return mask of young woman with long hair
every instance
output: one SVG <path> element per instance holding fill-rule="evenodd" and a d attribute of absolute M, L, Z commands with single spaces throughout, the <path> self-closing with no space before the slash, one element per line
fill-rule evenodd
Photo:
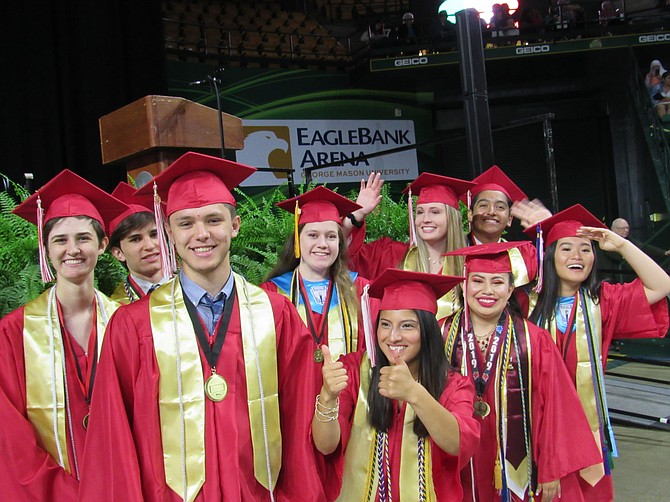
<path fill-rule="evenodd" d="M 592 441 L 588 423 L 579 405 L 578 398 L 556 348 L 547 332 L 530 323 L 519 314 L 510 301 L 515 287 L 524 285 L 535 277 L 536 263 L 534 250 L 531 242 L 506 242 L 477 245 L 451 253 L 465 256 L 466 283 L 464 287 L 465 307 L 443 322 L 443 333 L 448 360 L 474 383 L 476 394 L 473 404 L 474 414 L 481 426 L 481 442 L 469 465 L 462 472 L 465 501 L 552 501 L 559 495 L 565 500 L 575 501 L 580 491 L 576 472 L 598 463 L 598 451 Z"/>
<path fill-rule="evenodd" d="M 280 202 L 277 206 L 296 215 L 294 233 L 288 238 L 277 264 L 261 287 L 288 297 L 296 307 L 314 340 L 314 361 L 319 364 L 324 361 L 320 346 L 326 344 L 335 358 L 343 354 L 356 351 L 364 347 L 360 299 L 363 289 L 370 282 L 347 268 L 347 245 L 343 236 L 340 222 L 344 216 L 356 210 L 359 206 L 346 198 L 324 187 L 318 187 L 299 196 Z"/>
<path fill-rule="evenodd" d="M 437 309 L 436 300 L 458 284 L 463 278 L 388 269 L 371 285 L 369 293 L 381 301 L 376 330 L 369 338 L 369 351 L 346 355 L 336 362 L 331 358 L 328 348 L 324 347 L 326 360 L 322 369 L 323 384 L 316 400 L 312 429 L 313 442 L 329 468 L 325 486 L 328 500 L 417 500 L 461 501 L 463 497 L 458 472 L 475 450 L 478 440 L 478 426 L 472 415 L 473 387 L 469 381 L 451 370 L 442 349 L 442 340 L 435 316 Z"/>
<path fill-rule="evenodd" d="M 530 299 L 530 320 L 549 331 L 562 356 L 589 422 L 593 435 L 601 453 L 600 471 L 596 479 L 580 479 L 584 500 L 610 500 L 614 498 L 609 458 L 616 455 L 616 445 L 608 413 L 603 375 L 610 343 L 617 338 L 648 338 L 666 336 L 669 324 L 666 295 L 670 294 L 670 278 L 664 270 L 631 242 L 608 229 L 594 216 L 580 205 L 576 205 L 538 223 L 544 244 L 544 253 L 541 292 Z M 594 240 L 602 251 L 619 252 L 639 278 L 627 284 L 614 284 L 598 281 L 596 277 L 597 265 Z M 530 226 L 526 233 L 539 233 L 534 226 Z"/>
<path fill-rule="evenodd" d="M 94 270 L 99 256 L 104 252 L 107 242 L 104 230 L 106 222 L 127 209 L 124 204 L 70 171 L 64 170 L 15 209 L 14 213 L 38 226 L 39 254 L 43 282 L 54 281 L 51 266 L 55 272 L 55 284 L 35 299 L 4 317 L 0 322 L 0 421 L 3 425 L 0 434 L 3 451 L 0 460 L 0 483 L 5 497 L 14 500 L 78 500 L 79 474 L 87 433 L 89 406 L 100 351 L 107 321 L 119 305 L 94 288 Z"/>
<path fill-rule="evenodd" d="M 449 275 L 456 275 L 462 273 L 463 261 L 461 257 L 444 257 L 444 253 L 466 246 L 466 240 L 462 225 L 462 219 L 459 209 L 459 197 L 476 185 L 470 182 L 429 173 L 423 173 L 404 190 L 411 199 L 412 194 L 418 194 L 415 213 L 411 215 L 409 242 L 399 242 L 386 237 L 373 242 L 363 244 L 364 236 L 364 227 L 352 233 L 352 238 L 349 249 L 350 257 L 350 268 L 373 280 L 383 271 L 388 268 L 398 268 L 410 271 Z M 458 306 L 458 288 L 438 302 L 438 318 L 450 315 Z"/>

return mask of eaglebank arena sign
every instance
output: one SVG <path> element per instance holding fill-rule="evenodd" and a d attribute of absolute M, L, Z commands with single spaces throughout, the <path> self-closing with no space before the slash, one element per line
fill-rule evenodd
<path fill-rule="evenodd" d="M 341 161 L 342 165 L 312 171 L 312 180 L 318 183 L 358 182 L 373 172 L 381 172 L 384 180 L 413 180 L 418 174 L 416 151 L 412 150 L 361 160 L 361 156 L 410 145 L 415 143 L 414 123 L 407 120 L 243 120 L 245 142 L 244 149 L 236 152 L 237 162 L 256 167 L 293 168 L 295 183 L 305 182 L 305 169 Z M 242 186 L 273 186 L 286 181 L 286 173 L 255 172 Z"/>

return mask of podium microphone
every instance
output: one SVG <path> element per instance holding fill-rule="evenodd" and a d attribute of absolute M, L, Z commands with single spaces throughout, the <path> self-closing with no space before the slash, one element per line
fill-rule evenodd
<path fill-rule="evenodd" d="M 212 78 L 213 77 L 209 76 L 205 79 L 193 81 L 188 83 L 189 86 L 206 85 L 210 85 L 211 83 Z"/>

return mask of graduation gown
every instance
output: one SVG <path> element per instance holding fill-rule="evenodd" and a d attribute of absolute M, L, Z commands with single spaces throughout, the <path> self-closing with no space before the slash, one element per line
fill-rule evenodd
<path fill-rule="evenodd" d="M 352 232 L 352 240 L 348 247 L 349 257 L 349 268 L 372 281 L 374 281 L 382 272 L 388 268 L 401 268 L 403 259 L 409 248 L 409 243 L 395 241 L 388 237 L 384 237 L 375 241 L 364 244 L 360 234 L 364 234 L 364 229 L 355 229 L 355 233 Z"/>
<path fill-rule="evenodd" d="M 95 438 L 86 448 L 81 500 L 166 502 L 182 500 L 180 496 L 166 484 L 158 396 L 160 374 L 152 336 L 173 336 L 173 333 L 152 333 L 149 308 L 153 294 L 121 309 L 110 321 L 105 348 L 101 359 L 91 411 L 90 438 Z M 228 395 L 217 403 L 204 398 L 205 481 L 194 500 L 202 502 L 269 500 L 269 492 L 255 479 L 252 449 L 238 294 L 235 298 L 229 325 L 216 370 L 228 383 Z M 309 432 L 315 397 L 309 384 L 314 379 L 311 340 L 294 308 L 285 297 L 265 292 L 270 299 L 276 332 L 277 371 L 282 442 L 282 465 L 275 490 L 276 500 L 323 500 L 323 495 L 316 471 Z M 200 350 L 203 373 L 209 375 L 209 366 Z M 172 287 L 170 281 L 161 288 Z"/>
<path fill-rule="evenodd" d="M 472 415 L 472 404 L 474 389 L 471 382 L 457 373 L 450 371 L 447 377 L 447 383 L 439 399 L 440 404 L 451 412 L 458 422 L 460 435 L 460 448 L 458 456 L 450 455 L 442 450 L 430 439 L 430 463 L 432 470 L 426 473 L 428 486 L 433 485 L 438 502 L 462 501 L 462 493 L 459 472 L 474 452 L 479 440 L 479 427 Z M 340 493 L 345 469 L 345 456 L 354 425 L 354 418 L 361 381 L 361 358 L 367 358 L 366 353 L 354 353 L 341 357 L 349 377 L 347 386 L 340 395 L 340 409 L 338 418 L 341 432 L 341 440 L 336 450 L 331 454 L 324 457 L 331 474 L 327 481 L 326 488 L 330 500 L 334 500 Z M 388 431 L 388 457 L 390 461 L 392 500 L 404 500 L 401 496 L 400 478 L 403 438 L 403 429 L 406 414 L 411 407 L 406 402 L 399 406 L 396 400 L 394 404 L 394 420 Z M 415 478 L 419 475 L 412 472 L 408 478 Z M 366 463 L 369 457 L 364 455 L 361 462 Z M 364 501 L 364 492 L 357 498 Z M 408 440 L 416 445 L 416 438 Z M 378 496 L 371 500 L 379 500 Z"/>
<path fill-rule="evenodd" d="M 58 459 L 49 454 L 44 445 L 44 439 L 28 417 L 28 406 L 26 388 L 26 369 L 24 349 L 24 316 L 26 305 L 6 315 L 0 322 L 0 431 L 0 483 L 3 499 L 17 501 L 38 500 L 58 502 L 77 501 L 79 482 L 76 477 L 75 458 L 80 470 L 87 436 L 83 421 L 90 412 L 85 393 L 87 382 L 79 379 L 74 356 L 78 361 L 82 375 L 86 376 L 96 354 L 97 331 L 90 337 L 87 353 L 66 333 L 62 334 L 70 415 L 66 420 L 66 440 L 62 447 L 66 448 L 70 466 L 70 473 L 58 464 Z M 109 317 L 118 306 L 98 292 Z M 44 323 L 45 336 L 48 336 L 48 318 L 45 310 Z"/>
<path fill-rule="evenodd" d="M 648 304 L 641 281 L 637 279 L 631 283 L 615 284 L 604 282 L 601 285 L 599 306 L 602 320 L 601 341 L 603 371 L 606 367 L 608 351 L 613 339 L 628 338 L 662 338 L 667 333 L 669 324 L 667 300 L 663 299 L 652 305 Z M 556 343 L 572 382 L 576 385 L 577 364 L 578 360 L 576 336 L 568 337 L 556 328 L 555 317 L 550 328 L 556 335 Z M 580 477 L 579 480 L 585 501 L 604 502 L 614 500 L 612 476 L 606 475 L 593 487 Z"/>
<path fill-rule="evenodd" d="M 532 443 L 533 459 L 537 467 L 537 483 L 544 483 L 560 479 L 563 500 L 574 502 L 586 500 L 582 498 L 578 480 L 579 470 L 600 462 L 600 456 L 577 395 L 549 333 L 526 321 L 528 328 L 531 353 L 531 377 Z M 462 472 L 464 501 L 496 502 L 502 499 L 494 487 L 494 471 L 498 450 L 498 436 L 496 430 L 499 423 L 497 413 L 496 397 L 498 380 L 490 380 L 482 399 L 491 407 L 488 417 L 476 417 L 481 425 L 480 445 L 468 466 Z M 463 348 L 459 336 L 452 355 L 452 363 L 473 378 L 463 359 Z M 481 368 L 485 360 L 478 347 L 476 348 Z M 452 318 L 446 320 L 444 333 L 448 332 Z M 518 362 L 513 358 L 511 363 L 518 372 Z M 514 440 L 523 449 L 523 438 Z M 512 493 L 512 500 L 522 500 Z M 523 500 L 528 500 L 527 490 Z"/>

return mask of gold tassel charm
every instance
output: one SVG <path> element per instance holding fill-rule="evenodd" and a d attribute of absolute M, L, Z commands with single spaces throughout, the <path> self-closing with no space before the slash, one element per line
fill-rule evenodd
<path fill-rule="evenodd" d="M 494 470 L 494 486 L 496 490 L 502 490 L 502 470 L 501 465 L 499 459 L 496 459 Z"/>
<path fill-rule="evenodd" d="M 297 200 L 296 199 L 294 214 L 294 254 L 296 258 L 300 258 L 301 254 L 300 250 L 299 235 L 299 217 L 301 213 L 301 209 L 300 208 Z"/>

